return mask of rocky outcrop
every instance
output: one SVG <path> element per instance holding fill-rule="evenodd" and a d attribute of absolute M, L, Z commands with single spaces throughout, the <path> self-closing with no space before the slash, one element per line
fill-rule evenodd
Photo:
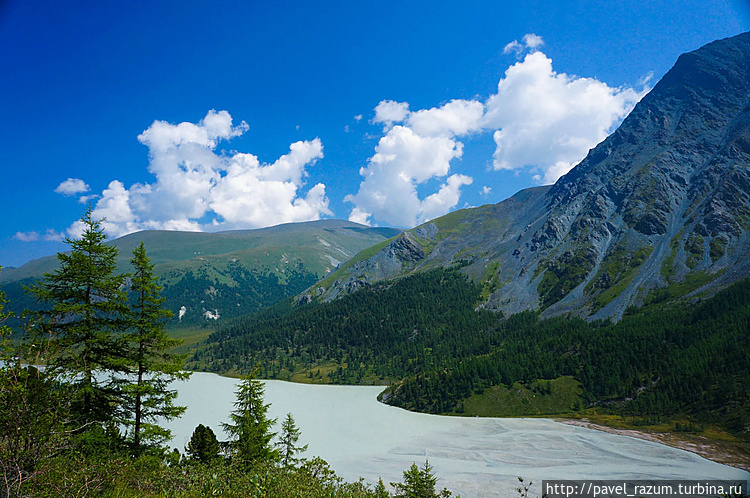
<path fill-rule="evenodd" d="M 528 189 L 501 203 L 452 213 L 401 235 L 372 256 L 334 275 L 338 291 L 323 289 L 320 295 L 333 299 L 354 281 L 369 282 L 384 278 L 394 278 L 431 267 L 461 263 L 462 271 L 492 291 L 481 306 L 510 313 L 528 309 L 541 309 L 544 315 L 571 313 L 591 318 L 620 318 L 626 309 L 653 300 L 655 288 L 675 298 L 675 288 L 682 294 L 710 293 L 750 273 L 750 68 L 750 33 L 719 41 L 684 55 L 613 133 L 589 153 L 582 162 L 550 188 Z"/>

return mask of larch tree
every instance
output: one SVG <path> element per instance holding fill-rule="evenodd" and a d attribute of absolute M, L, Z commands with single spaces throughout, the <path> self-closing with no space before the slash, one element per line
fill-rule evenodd
<path fill-rule="evenodd" d="M 409 469 L 403 471 L 403 483 L 390 483 L 396 490 L 396 498 L 448 498 L 453 494 L 445 488 L 439 493 L 435 490 L 437 479 L 429 462 L 425 461 L 424 465 L 421 469 L 414 462 Z"/>
<path fill-rule="evenodd" d="M 67 238 L 66 242 L 70 247 L 70 252 L 56 254 L 60 264 L 56 271 L 44 274 L 44 279 L 29 289 L 46 306 L 40 313 L 36 326 L 39 331 L 49 331 L 58 354 L 49 361 L 55 367 L 59 367 L 71 377 L 71 386 L 74 391 L 72 411 L 83 426 L 106 425 L 112 422 L 119 400 L 116 383 L 107 374 L 123 371 L 123 348 L 121 334 L 127 325 L 128 310 L 127 299 L 123 290 L 126 275 L 116 275 L 117 248 L 105 243 L 106 237 L 101 222 L 93 219 L 91 206 L 80 219 L 81 236 L 77 239 Z"/>
<path fill-rule="evenodd" d="M 131 443 L 135 452 L 140 453 L 146 446 L 159 446 L 171 437 L 170 431 L 156 424 L 157 418 L 169 420 L 179 417 L 187 407 L 174 405 L 178 391 L 168 389 L 169 383 L 189 377 L 189 372 L 182 371 L 184 356 L 171 352 L 181 341 L 169 337 L 165 330 L 165 322 L 173 315 L 170 311 L 163 308 L 164 298 L 160 297 L 161 289 L 154 274 L 154 267 L 147 255 L 145 246 L 143 242 L 133 250 L 131 262 L 133 270 L 130 280 L 130 325 L 124 337 L 127 348 L 125 357 L 129 375 L 122 380 L 123 405 L 122 403 L 123 423 L 132 427 Z"/>

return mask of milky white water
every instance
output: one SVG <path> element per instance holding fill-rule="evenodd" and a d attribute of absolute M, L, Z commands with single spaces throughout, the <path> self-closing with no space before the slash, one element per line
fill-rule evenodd
<path fill-rule="evenodd" d="M 499 496 L 516 496 L 517 476 L 534 481 L 535 496 L 540 495 L 541 479 L 750 479 L 750 473 L 709 461 L 689 452 L 642 440 L 559 423 L 545 419 L 498 419 L 451 417 L 414 413 L 378 403 L 376 397 L 383 387 L 306 385 L 277 381 L 266 381 L 265 401 L 271 404 L 270 415 L 278 418 L 277 431 L 286 413 L 291 413 L 302 433 L 300 444 L 310 444 L 304 457 L 321 456 L 341 476 L 351 482 L 363 476 L 367 482 L 376 483 L 379 476 L 384 482 L 401 481 L 403 471 L 414 462 L 421 466 L 427 458 L 439 479 L 438 484 L 466 497 Z M 226 437 L 219 423 L 228 421 L 238 380 L 205 373 L 194 373 L 189 381 L 176 383 L 179 394 L 177 403 L 189 407 L 182 418 L 166 424 L 176 435 L 171 444 L 182 451 L 197 424 L 209 425 L 221 440 Z"/>

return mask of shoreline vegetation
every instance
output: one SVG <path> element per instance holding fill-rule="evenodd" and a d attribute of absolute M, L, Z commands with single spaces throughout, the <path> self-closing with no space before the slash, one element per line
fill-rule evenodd
<path fill-rule="evenodd" d="M 455 270 L 440 269 L 366 288 L 332 303 L 283 304 L 244 319 L 227 321 L 194 350 L 187 366 L 195 370 L 238 375 L 259 364 L 261 378 L 320 384 L 385 385 L 380 401 L 415 412 L 464 416 L 566 418 L 644 434 L 664 433 L 657 440 L 745 470 L 750 456 L 750 419 L 747 321 L 750 317 L 750 280 L 740 281 L 710 297 L 653 303 L 628 313 L 618 322 L 590 322 L 572 317 L 541 318 L 538 313 L 525 312 L 506 317 L 475 308 L 481 288 Z"/>
<path fill-rule="evenodd" d="M 73 251 L 59 255 L 60 268 L 29 289 L 45 307 L 29 315 L 21 337 L 0 323 L 1 393 L 0 469 L 5 477 L 5 496 L 69 495 L 75 487 L 106 496 L 162 496 L 166 483 L 181 496 L 205 496 L 207 490 L 243 497 L 248 490 L 304 491 L 304 495 L 390 496 L 381 480 L 374 489 L 362 482 L 346 483 L 321 459 L 296 461 L 298 431 L 291 416 L 283 423 L 280 443 L 275 443 L 259 378 L 323 384 L 384 385 L 379 401 L 415 412 L 460 416 L 569 418 L 566 423 L 654 441 L 690 451 L 715 461 L 748 470 L 747 435 L 749 376 L 745 325 L 750 312 L 750 281 L 740 282 L 687 311 L 684 304 L 648 310 L 614 323 L 591 323 L 571 318 L 543 319 L 533 312 L 508 317 L 474 308 L 481 289 L 454 269 L 441 269 L 358 292 L 329 304 L 310 304 L 293 308 L 290 301 L 256 314 L 250 322 L 234 320 L 205 337 L 206 330 L 182 332 L 193 339 L 185 352 L 177 351 L 183 337 L 170 337 L 165 325 L 169 315 L 143 244 L 133 251 L 133 274 L 115 274 L 116 249 L 105 245 L 101 222 L 91 219 L 91 208 L 81 219 L 85 229 L 81 240 L 67 240 Z M 191 370 L 241 376 L 234 410 L 224 428 L 232 438 L 221 444 L 198 427 L 185 457 L 163 446 L 171 432 L 155 423 L 157 415 L 167 420 L 179 417 L 187 407 L 174 405 L 178 393 L 168 385 L 188 377 Z M 415 464 L 403 474 L 404 483 L 391 483 L 397 494 L 425 484 L 429 496 L 451 496 L 448 490 L 436 494 L 434 477 L 427 461 L 421 469 Z M 0 322 L 9 316 L 0 292 Z M 60 382 L 57 375 L 64 374 L 71 382 Z M 215 472 L 226 473 L 227 479 L 217 479 Z M 723 365 L 710 361 L 721 356 Z"/>
<path fill-rule="evenodd" d="M 454 417 L 475 416 L 485 418 L 544 418 L 560 423 L 613 434 L 646 440 L 693 453 L 711 461 L 750 472 L 750 443 L 741 441 L 722 430 L 712 427 L 704 429 L 701 433 L 677 432 L 673 430 L 674 425 L 663 424 L 660 429 L 638 427 L 622 418 L 610 415 L 592 414 L 562 414 L 496 416 L 488 415 L 472 415 L 453 413 L 446 413 L 439 416 Z M 290 380 L 280 379 L 258 379 L 263 381 L 268 380 L 316 385 L 342 385 L 322 382 L 318 379 L 312 380 L 303 375 Z M 236 373 L 226 373 L 204 372 L 239 380 L 242 376 Z M 374 384 L 349 384 L 355 386 L 369 386 Z M 384 387 L 384 393 L 388 386 L 384 384 L 376 384 Z M 378 397 L 381 403 L 391 406 L 384 402 Z M 691 422 L 685 422 L 686 426 Z"/>

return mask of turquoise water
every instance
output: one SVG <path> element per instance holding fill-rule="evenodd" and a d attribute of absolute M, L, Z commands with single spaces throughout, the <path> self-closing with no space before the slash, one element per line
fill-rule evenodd
<path fill-rule="evenodd" d="M 386 483 L 401 480 L 403 471 L 414 462 L 421 465 L 427 458 L 440 479 L 437 484 L 467 497 L 498 496 L 517 496 L 518 475 L 534 482 L 535 497 L 539 495 L 541 480 L 549 479 L 750 479 L 750 473 L 715 463 L 688 452 L 642 440 L 559 423 L 546 419 L 502 419 L 449 417 L 415 413 L 384 405 L 375 399 L 382 387 L 308 385 L 266 380 L 266 402 L 271 404 L 270 413 L 281 421 L 287 412 L 292 413 L 302 432 L 300 443 L 310 445 L 305 457 L 319 456 L 326 460 L 339 475 L 350 481 L 363 477 L 367 482 L 375 483 L 380 476 Z M 209 425 L 221 440 L 224 436 L 219 423 L 229 421 L 237 380 L 204 373 L 195 373 L 190 380 L 176 385 L 179 391 L 178 403 L 189 407 L 182 419 L 167 424 L 176 436 L 171 443 L 182 451 L 197 424 Z"/>

